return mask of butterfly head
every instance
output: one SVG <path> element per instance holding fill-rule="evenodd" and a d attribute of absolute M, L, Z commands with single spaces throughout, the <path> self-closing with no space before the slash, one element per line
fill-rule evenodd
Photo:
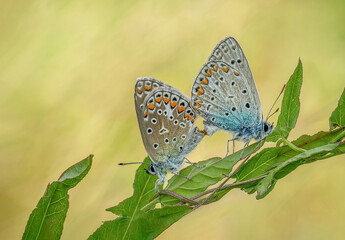
<path fill-rule="evenodd" d="M 157 175 L 157 170 L 154 164 L 152 162 L 149 167 L 146 171 L 148 174 L 153 175 Z"/>
<path fill-rule="evenodd" d="M 260 137 L 259 135 L 260 139 L 262 139 L 267 136 L 272 132 L 273 128 L 273 122 L 271 125 L 269 122 L 265 121 L 263 121 L 261 125 L 261 132 L 260 136 L 261 135 Z"/>

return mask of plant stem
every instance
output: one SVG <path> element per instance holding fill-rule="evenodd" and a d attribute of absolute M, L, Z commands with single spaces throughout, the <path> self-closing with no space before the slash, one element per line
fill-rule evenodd
<path fill-rule="evenodd" d="M 266 175 L 260 177 L 235 183 L 223 185 L 219 190 L 222 190 L 237 187 L 242 185 L 246 185 L 246 184 L 255 182 L 262 179 L 266 177 Z M 200 193 L 188 199 L 192 200 L 197 199 L 212 192 L 216 190 L 218 188 L 213 188 Z"/>
<path fill-rule="evenodd" d="M 162 190 L 158 193 L 160 194 L 164 194 L 169 195 L 175 198 L 180 200 L 181 202 L 188 203 L 196 205 L 200 203 L 196 201 L 193 201 L 192 199 L 184 197 L 178 194 L 168 190 Z"/>
<path fill-rule="evenodd" d="M 283 142 L 287 145 L 292 149 L 298 152 L 305 152 L 305 149 L 300 148 L 295 145 L 287 140 L 288 139 L 283 138 L 280 138 L 280 141 L 277 142 Z"/>

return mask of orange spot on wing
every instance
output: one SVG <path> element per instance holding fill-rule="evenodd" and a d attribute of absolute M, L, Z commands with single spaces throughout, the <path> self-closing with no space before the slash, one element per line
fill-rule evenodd
<path fill-rule="evenodd" d="M 186 109 L 182 106 L 179 106 L 178 109 L 178 113 L 180 113 Z"/>
<path fill-rule="evenodd" d="M 173 109 L 177 104 L 176 100 L 175 102 L 171 102 L 171 104 L 170 104 Z"/>
<path fill-rule="evenodd" d="M 163 100 L 166 104 L 171 100 L 169 98 L 163 98 Z"/>
<path fill-rule="evenodd" d="M 218 66 L 214 66 L 216 67 L 212 68 L 213 71 L 217 71 L 218 70 Z"/>
<path fill-rule="evenodd" d="M 199 83 L 202 84 L 207 85 L 208 83 L 208 81 L 206 77 L 205 78 L 205 79 Z"/>
<path fill-rule="evenodd" d="M 239 73 L 235 71 L 233 73 L 237 76 L 239 76 Z"/>
<path fill-rule="evenodd" d="M 143 91 L 144 90 L 138 89 L 137 88 L 137 93 L 141 94 Z"/>
<path fill-rule="evenodd" d="M 211 75 L 211 70 L 207 70 L 209 71 L 203 75 L 210 77 Z"/>
<path fill-rule="evenodd" d="M 189 114 L 185 114 L 184 116 L 185 118 L 189 117 Z"/>
<path fill-rule="evenodd" d="M 190 120 L 193 118 L 190 114 L 188 117 L 189 121 Z"/>
<path fill-rule="evenodd" d="M 147 109 L 144 113 L 144 117 L 147 117 L 147 112 L 148 114 Z"/>
<path fill-rule="evenodd" d="M 202 95 L 204 92 L 203 88 L 200 86 L 197 91 L 197 95 Z"/>
<path fill-rule="evenodd" d="M 162 99 L 162 97 L 157 97 L 156 100 L 157 103 L 160 103 Z"/>
<path fill-rule="evenodd" d="M 229 67 L 226 67 L 222 68 L 223 71 L 227 73 L 229 71 Z"/>
<path fill-rule="evenodd" d="M 195 120 L 194 119 L 190 120 L 192 121 L 193 124 Z"/>
<path fill-rule="evenodd" d="M 145 86 L 145 90 L 149 91 L 153 88 L 151 86 Z"/>
<path fill-rule="evenodd" d="M 195 108 L 200 108 L 201 106 L 198 102 L 195 107 L 194 105 Z"/>
<path fill-rule="evenodd" d="M 153 110 L 155 106 L 154 103 L 150 103 L 152 104 L 148 104 L 148 108 L 151 110 Z"/>

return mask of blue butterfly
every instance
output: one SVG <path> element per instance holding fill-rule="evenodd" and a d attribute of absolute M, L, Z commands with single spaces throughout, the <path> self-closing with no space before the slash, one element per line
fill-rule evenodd
<path fill-rule="evenodd" d="M 206 134 L 194 126 L 197 115 L 190 105 L 190 100 L 185 95 L 175 88 L 165 83 L 153 78 L 147 77 L 137 79 L 134 96 L 135 100 L 135 104 L 138 122 L 143 142 L 147 152 L 152 161 L 146 173 L 153 175 L 157 175 L 158 179 L 155 186 L 157 192 L 160 186 L 166 181 L 166 172 L 170 172 L 177 175 L 190 179 L 178 173 L 186 161 L 193 165 L 186 157 L 200 142 Z"/>
<path fill-rule="evenodd" d="M 260 140 L 270 134 L 274 126 L 263 119 L 262 110 L 259 97 L 253 76 L 246 58 L 238 42 L 232 37 L 227 37 L 218 44 L 213 51 L 207 62 L 201 69 L 194 81 L 191 95 L 192 101 L 192 105 L 196 112 L 205 119 L 204 124 L 206 134 L 212 136 L 216 131 L 223 130 L 230 132 L 234 137 L 227 142 L 237 140 L 245 142 L 246 147 L 251 139 Z"/>

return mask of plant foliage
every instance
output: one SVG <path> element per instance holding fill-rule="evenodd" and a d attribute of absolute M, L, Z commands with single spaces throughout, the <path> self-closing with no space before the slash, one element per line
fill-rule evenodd
<path fill-rule="evenodd" d="M 48 185 L 44 194 L 33 211 L 30 216 L 22 239 L 60 239 L 62 232 L 64 223 L 69 205 L 69 200 L 68 190 L 76 186 L 87 174 L 91 167 L 93 155 L 90 156 L 67 169 L 60 177 L 58 180 Z"/>
<path fill-rule="evenodd" d="M 302 62 L 299 60 L 297 67 L 287 83 L 281 106 L 281 110 L 275 130 L 266 139 L 249 146 L 225 158 L 216 157 L 196 163 L 200 167 L 190 166 L 180 171 L 181 175 L 192 179 L 192 181 L 176 175 L 171 178 L 164 190 L 161 190 L 159 195 L 154 191 L 157 177 L 146 173 L 145 168 L 150 161 L 148 156 L 137 170 L 133 187 L 134 191 L 132 196 L 123 201 L 116 206 L 106 209 L 119 216 L 113 220 L 104 222 L 88 239 L 153 239 L 175 222 L 202 205 L 209 204 L 219 200 L 234 188 L 239 188 L 250 194 L 256 193 L 256 198 L 261 199 L 268 195 L 275 187 L 279 179 L 283 178 L 300 166 L 345 153 L 345 90 L 329 120 L 330 126 L 330 131 L 321 131 L 312 135 L 303 135 L 289 143 L 287 139 L 291 131 L 296 125 L 300 109 L 300 102 L 299 97 L 301 89 L 303 76 Z M 23 238 L 28 239 L 32 236 L 53 236 L 49 239 L 58 239 L 61 234 L 63 224 L 68 206 L 67 193 L 68 189 L 76 185 L 77 179 L 73 184 L 60 184 L 55 182 L 47 188 L 47 192 L 31 215 Z M 276 146 L 259 150 L 267 142 L 276 142 Z M 84 177 L 89 168 L 80 172 L 79 182 Z M 64 195 L 56 195 L 58 187 L 62 188 Z M 241 157 L 247 159 L 238 166 Z M 61 205 L 61 209 L 55 209 L 55 205 Z M 54 217 L 53 229 L 50 219 Z M 232 183 L 225 183 L 232 178 Z M 91 166 L 91 156 L 89 160 Z M 61 183 L 65 183 L 64 179 Z"/>

